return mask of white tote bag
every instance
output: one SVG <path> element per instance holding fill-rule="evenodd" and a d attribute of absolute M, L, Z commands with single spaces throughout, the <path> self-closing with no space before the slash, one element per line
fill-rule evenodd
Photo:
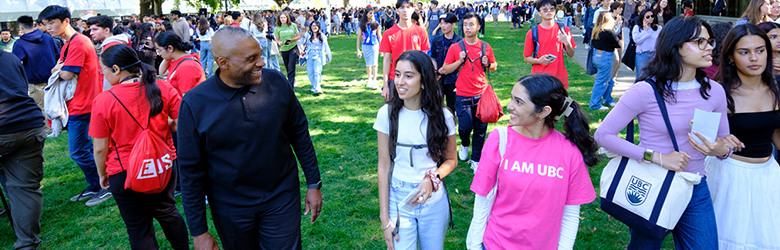
<path fill-rule="evenodd" d="M 466 243 L 469 250 L 483 250 L 483 238 L 489 216 L 496 197 L 496 192 L 498 181 L 498 172 L 497 172 L 496 184 L 487 195 L 483 197 L 475 194 L 474 213 L 467 235 Z M 506 150 L 507 138 L 507 127 L 498 127 L 497 129 L 500 137 L 499 148 L 501 159 L 502 162 Z"/>

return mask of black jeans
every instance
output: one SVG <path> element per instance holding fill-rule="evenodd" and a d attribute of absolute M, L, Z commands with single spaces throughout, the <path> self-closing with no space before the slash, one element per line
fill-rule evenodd
<path fill-rule="evenodd" d="M 443 84 L 443 81 L 439 81 L 442 87 L 442 93 L 446 102 L 446 105 L 455 116 L 456 112 L 456 99 L 455 84 Z"/>
<path fill-rule="evenodd" d="M 458 122 L 458 132 L 462 146 L 469 146 L 472 144 L 470 139 L 473 139 L 471 159 L 473 161 L 480 162 L 482 150 L 485 139 L 488 124 L 481 121 L 476 115 L 478 103 L 481 97 L 481 96 L 468 97 L 456 96 L 456 103 Z M 471 134 L 473 131 L 473 138 L 471 138 Z"/>
<path fill-rule="evenodd" d="M 264 249 L 302 249 L 301 230 L 301 205 L 300 196 L 297 192 L 283 203 L 278 206 L 262 211 L 256 213 L 244 214 L 237 214 L 221 215 L 216 213 L 212 209 L 212 217 L 223 247 L 227 250 Z"/>
<path fill-rule="evenodd" d="M 295 69 L 298 62 L 299 56 L 299 52 L 297 46 L 294 46 L 291 50 L 287 51 L 282 51 L 281 53 L 283 60 L 287 73 L 287 78 L 289 83 L 294 87 L 295 85 L 295 73 L 296 75 Z"/>
<path fill-rule="evenodd" d="M 44 128 L 40 127 L 7 134 L 0 134 L 0 164 L 2 177 L 4 181 L 3 186 L 8 197 L 11 214 L 13 221 L 13 228 L 18 240 L 13 244 L 14 249 L 36 249 L 42 240 L 38 237 L 40 230 L 40 222 L 42 207 L 42 193 L 40 189 L 40 183 L 43 177 L 43 150 L 45 138 Z"/>
<path fill-rule="evenodd" d="M 146 194 L 125 189 L 124 185 L 127 175 L 126 171 L 113 175 L 109 177 L 110 190 L 116 202 L 123 220 L 125 222 L 130 243 L 131 249 L 159 249 L 152 220 L 153 218 L 157 220 L 173 249 L 189 249 L 189 236 L 185 222 L 176 206 L 176 202 L 174 198 L 174 189 L 177 177 L 177 172 L 178 166 L 174 165 L 172 175 L 166 187 L 161 193 L 153 194 Z"/>

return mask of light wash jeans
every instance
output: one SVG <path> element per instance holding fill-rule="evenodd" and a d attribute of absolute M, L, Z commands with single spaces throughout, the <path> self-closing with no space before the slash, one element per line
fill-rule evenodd
<path fill-rule="evenodd" d="M 306 66 L 307 74 L 312 86 L 311 91 L 315 93 L 321 93 L 322 91 L 321 85 L 322 79 L 322 59 L 316 58 L 308 57 L 306 62 Z"/>
<path fill-rule="evenodd" d="M 614 80 L 612 77 L 613 68 L 614 52 L 611 52 L 595 49 L 593 56 L 593 65 L 596 67 L 597 71 L 589 105 L 590 109 L 598 109 L 602 107 L 602 104 L 610 104 L 614 102 L 614 100 L 611 95 L 614 84 Z"/>
<path fill-rule="evenodd" d="M 636 77 L 639 78 L 644 72 L 644 68 L 649 62 L 653 57 L 653 51 L 646 51 L 644 52 L 636 53 L 635 60 L 635 67 Z"/>
<path fill-rule="evenodd" d="M 271 42 L 266 39 L 258 39 L 258 40 L 263 51 L 262 53 L 262 57 L 264 58 L 266 65 L 263 67 L 269 69 L 280 70 L 280 66 L 279 65 L 277 56 L 271 56 L 270 53 L 270 43 Z"/>
<path fill-rule="evenodd" d="M 213 54 L 210 47 L 210 42 L 205 41 L 201 41 L 201 63 L 203 68 L 205 72 L 206 77 L 210 77 L 213 71 L 213 65 L 214 63 Z"/>
<path fill-rule="evenodd" d="M 567 27 L 571 27 L 572 26 L 572 22 L 573 18 L 572 16 L 565 16 L 565 24 Z"/>
<path fill-rule="evenodd" d="M 394 243 L 394 248 L 398 250 L 414 250 L 418 249 L 427 250 L 434 250 L 443 249 L 444 242 L 444 238 L 449 220 L 449 206 L 444 185 L 441 185 L 439 190 L 432 195 L 424 204 L 418 205 L 413 211 L 409 211 L 403 208 L 403 204 L 399 204 L 408 194 L 419 186 L 419 183 L 414 183 L 406 182 L 393 178 L 391 184 L 389 192 L 389 213 L 391 222 L 395 222 L 398 212 L 400 212 L 399 241 Z"/>

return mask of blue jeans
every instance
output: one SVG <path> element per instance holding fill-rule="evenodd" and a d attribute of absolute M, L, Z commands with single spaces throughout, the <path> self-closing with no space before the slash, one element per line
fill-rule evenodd
<path fill-rule="evenodd" d="M 351 37 L 352 27 L 352 23 L 350 22 L 346 22 L 342 25 L 344 25 L 345 29 L 346 30 L 349 37 Z"/>
<path fill-rule="evenodd" d="M 644 52 L 636 53 L 635 60 L 635 67 L 636 77 L 639 78 L 644 72 L 644 68 L 649 62 L 653 57 L 653 55 L 654 55 L 652 51 L 648 51 Z"/>
<path fill-rule="evenodd" d="M 86 180 L 89 185 L 87 189 L 96 192 L 100 190 L 99 179 L 93 155 L 93 145 L 91 139 L 88 135 L 89 124 L 91 118 L 89 112 L 88 114 L 76 115 L 70 115 L 68 119 L 67 129 L 68 133 L 68 137 L 69 153 L 73 161 L 80 167 L 84 174 Z"/>
<path fill-rule="evenodd" d="M 685 250 L 690 249 L 718 249 L 718 238 L 714 210 L 709 190 L 707 186 L 706 177 L 703 177 L 700 184 L 694 186 L 694 188 L 691 200 L 672 233 L 676 250 L 679 249 Z M 661 249 L 663 239 L 654 238 L 643 235 L 631 230 L 631 240 L 628 246 L 629 250 L 643 249 L 654 250 Z"/>
<path fill-rule="evenodd" d="M 318 58 L 313 58 L 310 56 L 306 62 L 306 66 L 307 74 L 312 86 L 311 91 L 315 93 L 319 93 L 322 92 L 321 86 L 322 76 L 322 59 Z"/>
<path fill-rule="evenodd" d="M 471 160 L 478 162 L 480 161 L 482 149 L 485 139 L 486 132 L 488 124 L 483 122 L 478 118 L 476 117 L 477 107 L 479 101 L 481 97 L 481 96 L 470 97 L 456 96 L 456 112 L 458 123 L 458 132 L 462 146 L 470 146 L 472 130 L 473 132 L 473 142 Z"/>
<path fill-rule="evenodd" d="M 205 72 L 206 77 L 210 77 L 213 71 L 213 67 L 214 61 L 210 46 L 210 42 L 204 41 L 202 41 L 201 44 L 201 58 L 200 56 L 202 66 Z"/>
<path fill-rule="evenodd" d="M 266 39 L 258 39 L 258 40 L 263 51 L 262 52 L 262 56 L 265 61 L 266 64 L 264 68 L 272 69 L 276 70 L 280 70 L 280 65 L 279 67 L 278 59 L 276 55 L 271 55 L 270 52 L 270 42 Z"/>
<path fill-rule="evenodd" d="M 565 19 L 565 24 L 567 27 L 571 27 L 572 26 L 572 22 L 573 18 L 572 16 L 566 16 Z"/>
<path fill-rule="evenodd" d="M 615 82 L 612 76 L 613 68 L 614 52 L 611 52 L 595 49 L 592 60 L 597 72 L 595 76 L 595 80 L 590 99 L 589 106 L 592 109 L 598 109 L 602 107 L 602 103 L 606 104 L 610 104 L 614 102 L 614 100 L 611 96 L 612 90 Z"/>
<path fill-rule="evenodd" d="M 397 214 L 400 213 L 399 233 L 399 241 L 394 243 L 394 248 L 400 250 L 413 250 L 418 249 L 418 245 L 424 250 L 443 249 L 445 235 L 449 218 L 449 205 L 447 199 L 446 190 L 442 184 L 439 191 L 433 193 L 431 197 L 424 204 L 418 205 L 411 211 L 404 209 L 401 203 L 408 194 L 419 186 L 419 183 L 414 183 L 406 182 L 393 178 L 391 184 L 389 191 L 389 213 L 391 221 L 394 222 L 398 218 Z"/>
<path fill-rule="evenodd" d="M 589 44 L 590 42 L 590 38 L 592 33 L 593 27 L 587 27 L 586 25 L 585 29 L 585 33 L 583 37 L 583 44 Z"/>

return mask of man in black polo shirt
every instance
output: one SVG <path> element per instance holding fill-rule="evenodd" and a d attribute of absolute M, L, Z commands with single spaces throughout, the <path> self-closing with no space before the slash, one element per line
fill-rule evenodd
<path fill-rule="evenodd" d="M 43 158 L 42 153 L 45 137 L 43 115 L 33 99 L 27 95 L 28 85 L 20 59 L 11 53 L 0 50 L 0 80 L 0 135 L 0 166 L 6 179 L 4 188 L 8 196 L 13 223 L 13 228 L 18 240 L 13 244 L 14 249 L 36 249 L 42 240 L 37 236 L 40 232 L 40 220 L 42 208 L 42 193 L 40 189 L 40 185 L 43 175 Z"/>
<path fill-rule="evenodd" d="M 453 44 L 460 42 L 463 38 L 454 33 L 454 28 L 459 21 L 458 17 L 453 13 L 445 13 L 440 16 L 439 26 L 443 33 L 434 37 L 431 48 L 431 56 L 435 61 L 441 76 L 438 83 L 442 84 L 442 91 L 445 98 L 447 107 L 449 107 L 452 112 L 455 112 L 455 101 L 456 97 L 455 92 L 455 86 L 458 76 L 458 70 L 449 74 L 441 74 L 441 68 L 444 64 L 445 59 L 449 48 Z"/>
<path fill-rule="evenodd" d="M 250 32 L 240 28 L 227 26 L 218 31 L 212 38 L 212 51 L 219 68 L 215 75 L 188 92 L 182 99 L 178 124 L 178 160 L 180 169 L 183 203 L 189 229 L 194 238 L 195 249 L 216 247 L 215 239 L 208 233 L 205 198 L 207 196 L 216 228 L 225 249 L 301 249 L 301 204 L 296 156 L 303 169 L 308 187 L 306 195 L 305 214 L 311 212 L 311 223 L 320 215 L 322 200 L 320 174 L 314 149 L 308 130 L 307 118 L 291 87 L 279 71 L 262 69 L 264 65 L 261 48 Z"/>

